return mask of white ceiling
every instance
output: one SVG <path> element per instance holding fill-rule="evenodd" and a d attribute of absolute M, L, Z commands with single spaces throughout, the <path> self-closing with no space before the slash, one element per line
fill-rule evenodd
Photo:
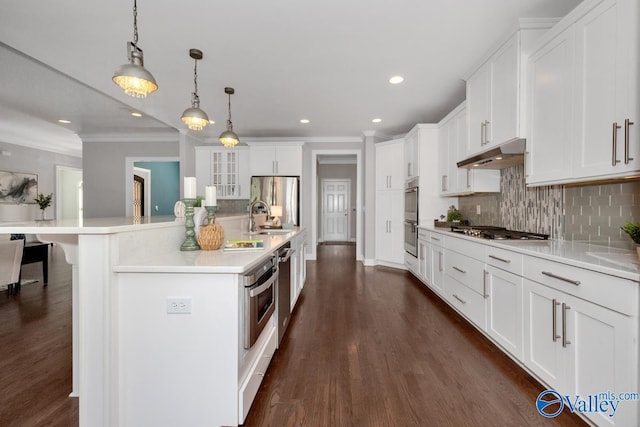
<path fill-rule="evenodd" d="M 343 0 L 154 1 L 138 1 L 139 46 L 144 50 L 145 66 L 155 77 L 160 89 L 143 101 L 126 96 L 110 79 L 116 67 L 126 61 L 126 43 L 133 38 L 132 0 L 65 0 L 34 2 L 19 0 L 3 0 L 0 21 L 0 68 L 0 141 L 36 146 L 42 144 L 55 151 L 80 153 L 80 137 L 115 132 L 174 132 L 185 128 L 179 116 L 189 106 L 193 83 L 193 61 L 187 53 L 190 48 L 202 49 L 205 57 L 198 64 L 198 86 L 202 107 L 215 122 L 198 135 L 213 139 L 225 128 L 227 99 L 223 87 L 231 86 L 237 90 L 231 101 L 234 129 L 242 138 L 281 137 L 308 139 L 326 137 L 360 138 L 363 130 L 376 130 L 385 135 L 405 134 L 415 123 L 437 122 L 464 99 L 464 77 L 491 46 L 516 25 L 518 17 L 560 17 L 572 10 L 581 0 Z M 388 84 L 389 76 L 403 74 L 406 82 L 395 86 Z M 69 126 L 56 123 L 59 117 L 73 121 Z M 138 110 L 148 117 L 134 118 L 129 114 Z M 309 118 L 311 124 L 299 124 L 300 118 Z M 378 116 L 384 120 L 377 125 L 370 121 Z"/>

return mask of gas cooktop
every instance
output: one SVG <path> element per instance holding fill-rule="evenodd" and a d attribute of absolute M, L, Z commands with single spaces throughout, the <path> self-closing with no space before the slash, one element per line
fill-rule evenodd
<path fill-rule="evenodd" d="M 459 226 L 451 226 L 451 231 L 462 234 L 486 239 L 505 240 L 547 240 L 550 236 L 547 234 L 534 233 L 511 230 L 509 230 L 503 227 L 489 226 L 465 226 L 461 225 Z"/>

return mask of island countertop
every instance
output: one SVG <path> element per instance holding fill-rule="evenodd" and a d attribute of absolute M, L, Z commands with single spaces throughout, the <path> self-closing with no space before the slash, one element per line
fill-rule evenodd
<path fill-rule="evenodd" d="M 276 250 L 305 229 L 298 227 L 287 233 L 274 235 L 260 234 L 249 234 L 240 227 L 239 223 L 246 215 L 236 216 L 217 216 L 217 222 L 223 224 L 225 231 L 225 240 L 263 240 L 264 248 L 255 250 L 226 252 L 222 249 L 211 251 L 200 250 L 194 251 L 180 251 L 180 244 L 184 238 L 184 219 L 171 216 L 154 216 L 138 218 L 128 217 L 95 218 L 71 220 L 49 220 L 0 223 L 0 234 L 16 233 L 37 235 L 41 240 L 63 243 L 64 236 L 76 238 L 80 236 L 119 235 L 119 257 L 112 266 L 112 271 L 116 273 L 137 273 L 148 272 L 171 273 L 227 273 L 240 274 L 246 272 L 269 256 Z"/>

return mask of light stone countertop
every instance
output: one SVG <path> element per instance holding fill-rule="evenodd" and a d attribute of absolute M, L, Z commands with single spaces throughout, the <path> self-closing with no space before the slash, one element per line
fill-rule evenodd
<path fill-rule="evenodd" d="M 445 228 L 426 227 L 420 226 L 419 228 L 453 237 L 465 239 L 475 242 L 520 253 L 570 265 L 631 280 L 640 283 L 640 262 L 636 251 L 616 248 L 579 242 L 559 240 L 499 240 L 483 239 L 452 232 Z"/>
<path fill-rule="evenodd" d="M 270 235 L 262 234 L 250 234 L 233 227 L 225 227 L 225 240 L 264 240 L 264 248 L 247 251 L 225 251 L 221 249 L 213 251 L 180 251 L 179 246 L 184 237 L 184 219 L 171 216 L 153 216 L 140 218 L 127 217 L 97 218 L 61 221 L 55 220 L 0 223 L 0 234 L 18 233 L 25 234 L 34 234 L 45 237 L 47 241 L 56 241 L 55 235 L 104 235 L 121 233 L 128 236 L 128 245 L 144 246 L 144 242 L 139 245 L 138 238 L 126 233 L 134 231 L 148 231 L 153 236 L 157 236 L 158 241 L 152 243 L 148 250 L 133 250 L 120 258 L 113 267 L 113 272 L 206 273 L 225 273 L 240 274 L 249 270 L 270 256 L 273 252 L 300 233 L 305 229 L 301 227 L 296 228 L 285 234 Z M 216 215 L 221 222 L 245 219 L 246 215 Z"/>

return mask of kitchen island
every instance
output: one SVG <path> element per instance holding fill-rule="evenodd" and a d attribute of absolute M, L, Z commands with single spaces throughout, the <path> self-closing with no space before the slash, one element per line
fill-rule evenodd
<path fill-rule="evenodd" d="M 79 426 L 198 425 L 236 425 L 242 422 L 258 386 L 248 378 L 266 368 L 265 361 L 274 352 L 275 320 L 271 320 L 251 349 L 244 350 L 242 336 L 242 274 L 269 258 L 277 248 L 291 240 L 301 243 L 305 230 L 296 229 L 287 234 L 250 236 L 242 231 L 240 217 L 217 219 L 225 229 L 225 239 L 264 239 L 264 249 L 245 252 L 203 251 L 183 252 L 179 250 L 185 234 L 184 223 L 172 217 L 106 218 L 64 222 L 55 221 L 0 224 L 0 233 L 34 233 L 41 241 L 58 243 L 62 248 L 73 272 L 73 396 L 79 396 Z M 190 303 L 189 313 L 169 314 L 168 302 L 178 300 Z"/>

